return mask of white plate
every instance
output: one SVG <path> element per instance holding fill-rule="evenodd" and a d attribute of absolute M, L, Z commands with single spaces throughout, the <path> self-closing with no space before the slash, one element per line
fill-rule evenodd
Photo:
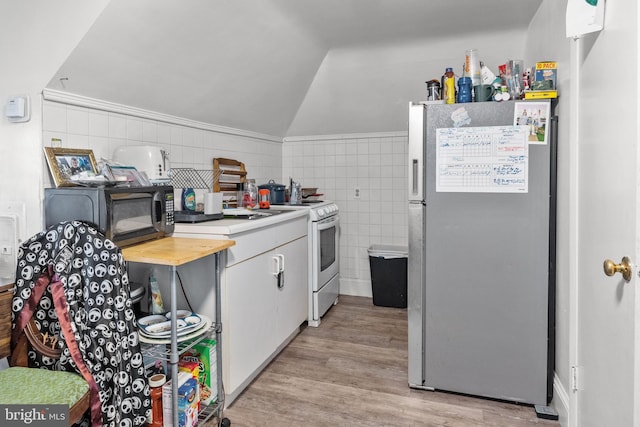
<path fill-rule="evenodd" d="M 138 327 L 142 334 L 149 337 L 169 337 L 171 333 L 171 326 L 170 313 L 166 313 L 165 315 L 153 315 L 142 318 L 138 320 Z M 177 314 L 177 331 L 180 335 L 184 335 L 184 333 L 195 330 L 202 325 L 203 319 L 197 314 L 187 310 L 179 310 Z"/>
<path fill-rule="evenodd" d="M 178 310 L 176 311 L 177 317 L 177 319 L 182 319 L 188 316 L 194 315 L 197 313 L 194 313 L 189 310 Z M 168 312 L 165 314 L 166 318 L 171 319 L 171 312 Z"/>
<path fill-rule="evenodd" d="M 198 325 L 194 327 L 177 331 L 177 336 L 179 337 L 199 331 L 207 326 L 204 321 Z M 143 336 L 150 339 L 163 339 L 165 338 L 170 339 L 171 334 L 169 330 L 167 333 L 159 334 L 150 334 L 146 333 L 141 329 L 138 330 L 140 336 Z"/>
<path fill-rule="evenodd" d="M 181 342 L 196 338 L 206 332 L 210 328 L 213 323 L 207 316 L 201 314 L 199 315 L 203 321 L 201 324 L 201 326 L 181 336 L 177 336 L 177 342 Z M 171 337 L 151 337 L 143 333 L 139 329 L 139 338 L 140 342 L 144 343 L 153 344 L 171 344 Z"/>
<path fill-rule="evenodd" d="M 140 327 L 149 326 L 154 324 L 161 323 L 167 321 L 167 320 L 166 316 L 158 314 L 154 314 L 156 315 L 151 315 L 138 319 L 138 326 Z"/>
<path fill-rule="evenodd" d="M 170 337 L 171 333 L 170 326 L 170 321 L 167 321 L 167 325 L 163 324 L 159 324 L 163 326 L 157 329 L 157 332 L 151 332 L 143 328 L 139 328 L 139 331 L 141 334 L 150 338 L 157 338 Z M 202 318 L 198 317 L 198 323 L 193 324 L 189 326 L 180 326 L 182 321 L 178 319 L 178 327 L 177 332 L 178 336 L 184 335 L 190 333 L 203 327 L 204 323 Z"/>

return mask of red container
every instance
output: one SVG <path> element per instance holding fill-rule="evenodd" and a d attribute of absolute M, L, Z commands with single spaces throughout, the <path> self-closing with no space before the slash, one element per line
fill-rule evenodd
<path fill-rule="evenodd" d="M 270 206 L 270 190 L 268 189 L 261 189 L 258 191 L 259 195 L 259 208 L 262 209 L 268 209 Z"/>
<path fill-rule="evenodd" d="M 162 386 L 166 381 L 165 375 L 161 374 L 155 374 L 149 378 L 150 391 L 150 395 L 152 403 L 152 419 L 150 423 L 148 423 L 148 427 L 163 427 L 163 418 L 162 395 Z"/>

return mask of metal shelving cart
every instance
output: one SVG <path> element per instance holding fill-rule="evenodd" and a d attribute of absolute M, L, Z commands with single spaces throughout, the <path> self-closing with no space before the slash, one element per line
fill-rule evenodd
<path fill-rule="evenodd" d="M 148 264 L 169 266 L 171 271 L 171 328 L 170 349 L 155 354 L 157 357 L 168 361 L 172 380 L 172 403 L 173 426 L 178 426 L 178 392 L 177 381 L 173 380 L 177 378 L 179 356 L 197 343 L 214 332 L 216 341 L 216 363 L 218 372 L 217 379 L 218 398 L 216 402 L 203 409 L 199 419 L 199 424 L 204 423 L 213 416 L 217 415 L 219 425 L 226 426 L 230 425 L 229 420 L 222 418 L 224 399 L 222 384 L 221 335 L 222 327 L 221 320 L 220 253 L 236 243 L 231 240 L 217 240 L 167 237 L 162 239 L 151 241 L 128 247 L 122 248 L 123 257 L 128 262 L 144 263 Z M 211 255 L 215 258 L 215 271 L 213 287 L 215 292 L 215 319 L 210 330 L 199 337 L 183 343 L 178 343 L 177 326 L 177 267 Z M 153 352 L 153 345 L 142 350 Z"/>

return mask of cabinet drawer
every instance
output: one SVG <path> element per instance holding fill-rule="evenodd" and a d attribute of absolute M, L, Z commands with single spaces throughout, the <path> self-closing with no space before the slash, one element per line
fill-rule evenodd
<path fill-rule="evenodd" d="M 233 235 L 232 238 L 236 241 L 236 245 L 227 250 L 227 261 L 226 266 L 228 267 L 248 259 L 305 236 L 308 234 L 308 223 L 306 217 L 300 217 L 296 219 L 257 230 L 241 234 Z"/>

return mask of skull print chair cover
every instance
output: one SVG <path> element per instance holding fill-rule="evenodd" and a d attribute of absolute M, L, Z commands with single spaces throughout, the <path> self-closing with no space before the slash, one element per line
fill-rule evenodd
<path fill-rule="evenodd" d="M 38 358 L 34 352 L 29 351 L 29 365 L 35 367 L 78 372 L 86 379 L 91 391 L 91 421 L 93 426 L 138 426 L 144 424 L 151 404 L 148 384 L 138 338 L 137 327 L 130 296 L 128 277 L 120 248 L 89 224 L 78 221 L 67 221 L 55 225 L 27 240 L 19 247 L 16 274 L 16 290 L 12 305 L 12 342 L 16 343 L 26 324 L 34 316 L 42 334 L 59 337 L 58 344 L 61 350 L 58 366 L 53 366 L 53 360 L 45 357 Z"/>

